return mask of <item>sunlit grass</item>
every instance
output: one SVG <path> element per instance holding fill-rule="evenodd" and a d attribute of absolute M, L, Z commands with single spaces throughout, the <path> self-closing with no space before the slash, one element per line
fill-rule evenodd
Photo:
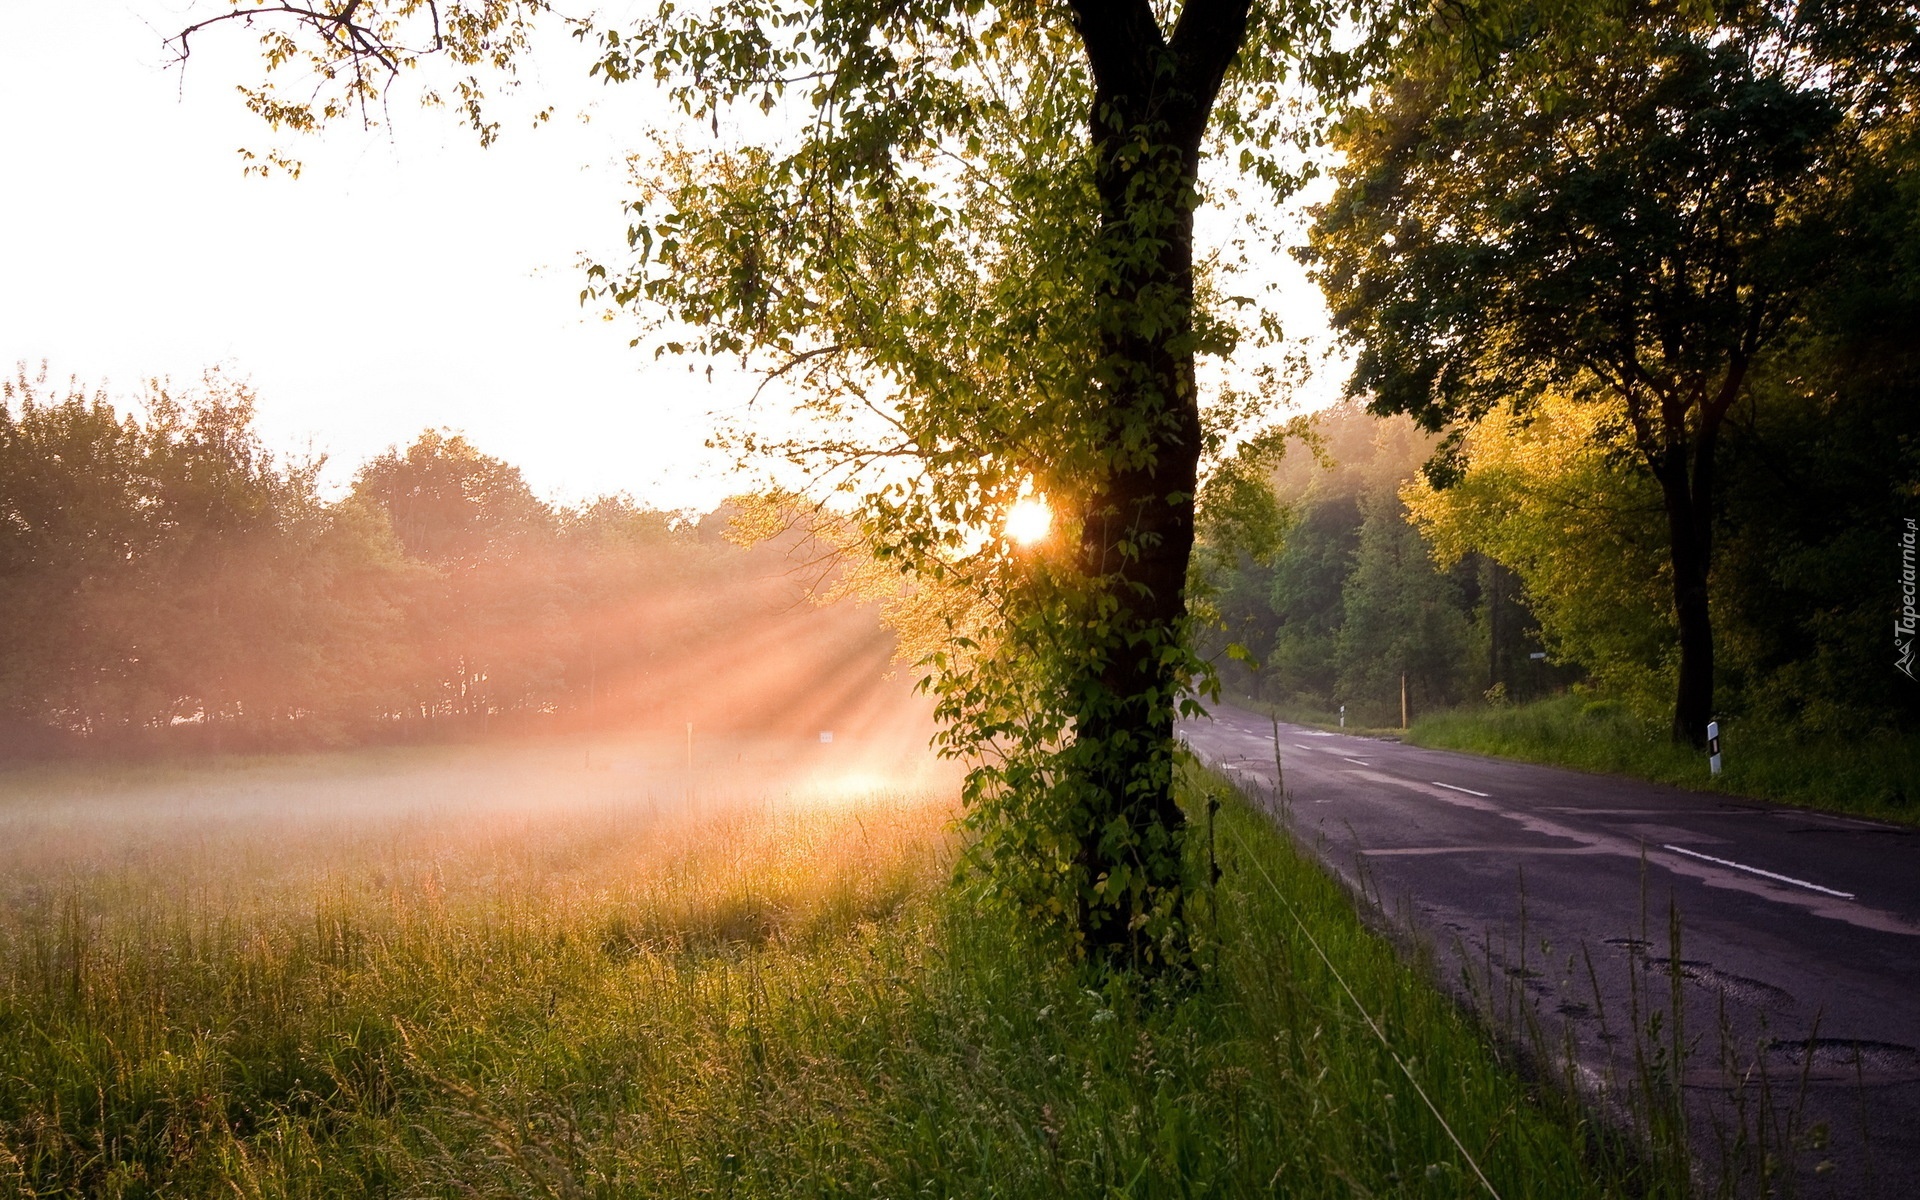
<path fill-rule="evenodd" d="M 1198 987 L 1157 998 L 1107 986 L 1029 943 L 953 878 L 950 791 L 886 792 L 883 772 L 833 763 L 790 779 L 741 757 L 739 788 L 579 768 L 473 752 L 336 763 L 351 785 L 332 808 L 325 762 L 108 782 L 104 800 L 42 779 L 0 789 L 0 1061 L 0 1189 L 25 1195 L 876 1196 L 1486 1195 L 1475 1166 L 1507 1197 L 1606 1195 L 1633 1183 L 1633 1164 L 1599 1154 L 1576 1115 L 1538 1104 L 1462 1015 L 1360 926 L 1345 895 L 1291 851 L 1263 816 L 1230 801 L 1216 830 L 1225 875 L 1205 926 L 1217 944 Z M 1396 1053 L 1446 1117 L 1465 1153 L 1410 1087 Z M 1335 965 L 1392 1045 L 1382 1044 L 1330 972 Z M 439 788 L 475 793 L 463 809 Z"/>
<path fill-rule="evenodd" d="M 1852 738 L 1801 738 L 1787 732 L 1739 722 L 1730 722 L 1722 739 L 1724 771 L 1718 778 L 1710 774 L 1705 753 L 1672 744 L 1664 722 L 1636 715 L 1618 703 L 1569 695 L 1519 706 L 1475 707 L 1434 714 L 1416 722 L 1405 739 L 1418 745 L 1461 750 L 1636 777 L 1697 789 L 1718 791 L 1910 823 L 1920 822 L 1920 742 L 1910 736 L 1867 732 Z"/>

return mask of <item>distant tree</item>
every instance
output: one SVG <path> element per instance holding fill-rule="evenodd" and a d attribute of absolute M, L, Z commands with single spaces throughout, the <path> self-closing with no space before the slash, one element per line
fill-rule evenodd
<path fill-rule="evenodd" d="M 1338 695 L 1357 703 L 1376 723 L 1398 724 L 1400 694 L 1403 681 L 1411 704 L 1421 711 L 1451 705 L 1463 698 L 1462 681 L 1469 677 L 1474 632 L 1470 617 L 1472 602 L 1460 595 L 1457 582 L 1435 569 L 1427 544 L 1409 523 L 1398 496 L 1388 491 L 1364 498 L 1364 514 L 1351 571 L 1342 583 L 1342 620 L 1337 639 Z"/>
<path fill-rule="evenodd" d="M 120 719 L 132 649 L 119 622 L 100 619 L 107 593 L 146 545 L 148 519 L 143 511 L 145 446 L 140 426 L 116 412 L 103 393 L 89 392 L 76 381 L 57 386 L 21 371 L 4 385 L 0 414 L 0 609 L 6 613 L 7 636 L 0 640 L 0 705 L 14 741 L 31 744 L 60 732 L 83 734 Z"/>
<path fill-rule="evenodd" d="M 386 511 L 407 554 L 442 567 L 470 566 L 485 559 L 507 555 L 516 544 L 551 533 L 556 522 L 553 512 L 532 493 L 518 468 L 479 451 L 462 435 L 427 429 L 403 452 L 396 447 L 362 465 L 355 478 L 353 494 Z"/>
<path fill-rule="evenodd" d="M 409 606 L 414 641 L 434 662 L 434 686 L 420 697 L 429 714 L 488 720 L 494 713 L 536 704 L 561 687 L 566 646 L 558 615 L 568 605 L 567 582 L 551 572 L 551 553 L 558 528 L 557 515 L 532 493 L 518 468 L 478 450 L 462 436 L 426 430 L 403 452 L 396 448 L 367 462 L 356 475 L 352 497 L 385 513 L 406 555 L 433 570 L 420 584 L 426 591 Z"/>
<path fill-rule="evenodd" d="M 302 550 L 317 535 L 325 517 L 316 489 L 317 463 L 286 464 L 267 451 L 253 426 L 255 397 L 247 384 L 210 372 L 190 394 L 163 383 L 150 384 L 142 400 L 149 543 L 138 557 L 138 583 L 128 594 L 134 605 L 121 619 L 136 638 L 141 677 L 155 692 L 151 703 L 162 719 L 198 722 L 218 738 L 228 734 L 257 740 L 269 725 L 284 728 L 300 705 L 302 652 L 312 641 L 305 624 Z"/>
<path fill-rule="evenodd" d="M 1556 661 L 1577 665 L 1619 696 L 1656 708 L 1667 701 L 1667 682 L 1673 677 L 1675 646 L 1666 526 L 1658 486 L 1634 468 L 1624 422 L 1612 420 L 1606 404 L 1546 394 L 1537 399 L 1524 416 L 1492 413 L 1467 433 L 1458 450 L 1463 472 L 1442 489 L 1420 482 L 1406 491 L 1413 519 L 1446 565 L 1481 554 L 1513 570 Z"/>
<path fill-rule="evenodd" d="M 213 745 L 307 738 L 304 721 L 318 709 L 337 714 L 341 704 L 329 683 L 344 661 L 379 662 L 386 647 L 361 613 L 384 602 L 392 564 L 380 562 L 364 542 L 341 538 L 315 490 L 315 464 L 283 464 L 265 450 L 253 429 L 253 396 L 244 385 L 212 374 L 192 391 L 151 383 L 139 399 L 138 414 L 120 415 L 106 397 L 71 384 L 57 391 L 23 375 L 8 385 L 0 425 L 0 600 L 9 616 L 9 635 L 0 646 L 0 712 L 23 735 L 80 737 L 95 745 L 151 743 L 179 725 Z"/>
<path fill-rule="evenodd" d="M 345 744 L 379 735 L 411 715 L 427 665 L 412 635 L 418 627 L 409 610 L 431 587 L 431 568 L 407 559 L 384 511 L 349 496 L 326 507 L 319 525 L 282 552 L 296 555 L 299 563 L 290 582 L 302 633 L 294 642 L 298 661 L 289 671 L 288 704 L 303 723 L 304 740 L 324 744 Z"/>
<path fill-rule="evenodd" d="M 1917 39 L 1906 3 L 1645 5 L 1607 0 L 1571 0 L 1545 5 L 1487 0 L 1416 17 L 1381 74 L 1372 101 L 1347 115 L 1336 143 L 1346 157 L 1313 232 L 1311 260 L 1341 328 L 1361 348 L 1351 386 L 1380 412 L 1410 412 L 1433 430 L 1470 424 L 1505 406 L 1527 407 L 1546 391 L 1607 403 L 1624 424 L 1627 446 L 1661 493 L 1678 652 L 1673 736 L 1698 744 L 1713 710 L 1714 643 L 1710 596 L 1721 443 L 1728 414 L 1858 235 L 1857 181 L 1913 107 Z"/>
<path fill-rule="evenodd" d="M 1339 634 L 1345 618 L 1344 592 L 1355 561 L 1362 519 L 1358 495 L 1351 493 L 1321 494 L 1301 504 L 1268 587 L 1266 598 L 1277 629 L 1264 649 L 1268 675 L 1263 688 L 1264 698 L 1283 703 L 1302 703 L 1329 710 L 1340 703 L 1338 656 Z"/>
<path fill-rule="evenodd" d="M 583 507 L 560 514 L 562 541 L 554 564 L 570 585 L 567 683 L 576 707 L 589 722 L 650 716 L 660 707 L 667 678 L 693 647 L 706 647 L 743 633 L 750 621 L 739 611 L 751 582 L 726 573 L 741 566 L 725 553 L 731 546 L 702 539 L 696 525 L 636 504 L 626 497 L 603 497 Z"/>

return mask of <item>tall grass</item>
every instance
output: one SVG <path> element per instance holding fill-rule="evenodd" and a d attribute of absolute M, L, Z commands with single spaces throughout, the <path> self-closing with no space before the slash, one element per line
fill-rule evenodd
<path fill-rule="evenodd" d="M 1723 774 L 1711 776 L 1705 754 L 1673 745 L 1663 722 L 1639 716 L 1617 702 L 1565 695 L 1521 706 L 1475 707 L 1434 714 L 1417 720 L 1404 738 L 1412 744 L 1480 753 L 1631 776 L 1701 790 L 1712 790 L 1909 823 L 1920 821 L 1920 739 L 1878 732 L 1851 739 L 1810 739 L 1758 725 L 1731 722 L 1722 735 Z"/>
<path fill-rule="evenodd" d="M 1188 788 L 1198 820 L 1221 798 L 1215 841 L 1225 875 L 1200 908 L 1213 943 L 1197 986 L 1156 994 L 1092 978 L 990 915 L 973 883 L 955 881 L 946 795 L 800 793 L 667 802 L 634 794 L 531 805 L 415 810 L 350 822 L 302 810 L 94 822 L 85 805 L 48 820 L 49 800 L 13 797 L 0 818 L 0 1130 L 0 1191 L 33 1196 L 977 1196 L 1607 1196 L 1666 1186 L 1508 1068 L 1461 1013 L 1359 923 L 1346 896 L 1290 848 L 1268 819 L 1196 776 Z"/>

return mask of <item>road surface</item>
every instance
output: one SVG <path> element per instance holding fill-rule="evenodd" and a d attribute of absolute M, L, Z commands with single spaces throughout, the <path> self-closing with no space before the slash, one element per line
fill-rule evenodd
<path fill-rule="evenodd" d="M 1221 704 L 1206 718 L 1182 722 L 1181 735 L 1203 760 L 1235 778 L 1394 926 L 1432 948 L 1443 979 L 1554 1070 L 1567 1071 L 1602 1102 L 1619 1103 L 1642 1077 L 1633 1050 L 1656 1011 L 1668 1030 L 1677 973 L 1688 1053 L 1683 1075 L 1690 1134 L 1708 1184 L 1751 1161 L 1721 1150 L 1739 1135 L 1786 1141 L 1802 1195 L 1920 1197 L 1920 830 L 1706 793 L 1309 729 Z M 1758 1096 L 1763 1081 L 1772 1098 L 1765 1130 L 1731 1098 Z M 1670 917 L 1679 934 L 1678 954 L 1671 948 Z"/>

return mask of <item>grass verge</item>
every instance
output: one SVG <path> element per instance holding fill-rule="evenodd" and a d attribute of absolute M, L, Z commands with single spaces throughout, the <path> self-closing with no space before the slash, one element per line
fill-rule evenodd
<path fill-rule="evenodd" d="M 1236 1196 L 1585 1197 L 1683 1190 L 1636 1158 L 1611 1151 L 1575 1111 L 1537 1093 L 1502 1062 L 1466 1017 L 1359 922 L 1346 895 L 1220 783 L 1195 775 L 1187 786 L 1194 813 L 1222 799 L 1212 833 L 1225 874 L 1211 898 L 1212 966 L 1199 986 L 1170 999 L 1104 986 L 1031 946 L 952 880 L 946 801 L 879 796 L 823 803 L 711 802 L 679 808 L 596 802 L 410 816 L 351 836 L 235 817 L 176 836 L 147 823 L 116 844 L 111 828 L 54 836 L 15 813 L 0 860 L 0 1188 L 22 1196 Z"/>
<path fill-rule="evenodd" d="M 1402 738 L 1410 743 L 1630 776 L 1700 790 L 1709 790 L 1906 823 L 1920 822 L 1920 739 L 1881 734 L 1850 740 L 1807 740 L 1753 726 L 1735 726 L 1722 736 L 1724 771 L 1718 778 L 1709 773 L 1705 754 L 1672 745 L 1663 726 L 1647 722 L 1615 702 L 1566 695 L 1520 706 L 1468 708 L 1421 717 Z"/>

